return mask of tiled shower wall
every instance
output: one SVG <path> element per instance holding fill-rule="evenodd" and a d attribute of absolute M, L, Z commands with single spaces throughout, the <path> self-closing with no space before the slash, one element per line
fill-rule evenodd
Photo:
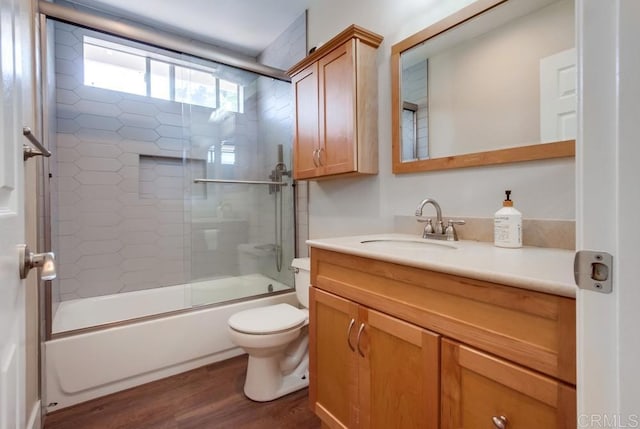
<path fill-rule="evenodd" d="M 283 158 L 288 170 L 291 171 L 293 159 L 292 150 L 294 134 L 293 123 L 294 111 L 292 87 L 263 77 L 259 81 L 260 87 L 258 103 L 259 116 L 261 120 L 259 127 L 259 133 L 269 148 L 282 144 L 284 148 Z M 258 58 L 261 63 L 283 70 L 287 70 L 306 56 L 306 12 L 297 18 L 281 35 L 266 48 Z M 296 205 L 296 222 L 294 231 L 293 212 L 285 210 L 284 225 L 290 228 L 284 231 L 285 240 L 294 240 L 297 230 L 297 256 L 308 256 L 307 248 L 305 242 L 308 237 L 308 220 L 306 194 L 306 182 L 297 182 L 295 190 L 290 187 L 283 190 L 290 199 L 297 198 Z M 273 151 L 265 156 L 263 168 L 267 171 L 273 169 L 277 160 L 277 152 Z M 283 255 L 283 271 L 287 271 L 293 257 L 295 248 L 288 248 Z M 266 206 L 273 205 L 274 201 L 267 195 L 263 194 L 262 204 Z M 282 273 L 275 278 L 283 278 Z"/>
<path fill-rule="evenodd" d="M 191 180 L 199 176 L 266 180 L 275 163 L 277 152 L 274 144 L 284 143 L 286 163 L 290 166 L 291 120 L 288 111 L 292 95 L 286 91 L 289 85 L 237 71 L 245 81 L 245 114 L 230 114 L 216 121 L 209 121 L 210 109 L 84 86 L 82 64 L 82 36 L 89 31 L 61 23 L 55 23 L 57 135 L 53 145 L 55 159 L 51 161 L 51 207 L 53 246 L 59 258 L 59 277 L 53 288 L 53 301 L 110 294 L 176 284 L 214 275 L 236 275 L 239 270 L 236 257 L 240 243 L 273 243 L 272 219 L 258 218 L 263 213 L 272 216 L 274 199 L 266 190 L 228 185 L 194 185 Z M 232 135 L 237 152 L 238 165 L 232 172 L 225 166 L 207 164 L 207 152 L 210 145 Z M 305 19 L 299 19 L 288 31 L 295 33 L 305 29 Z M 271 145 L 263 154 L 258 149 L 263 146 L 262 137 Z M 284 233 L 292 241 L 293 229 L 290 225 Z M 285 215 L 291 218 L 289 200 L 285 205 Z M 297 43 L 281 37 L 278 43 Z M 286 51 L 299 56 L 288 45 Z M 291 58 L 290 64 L 297 62 L 300 58 Z M 267 119 L 258 119 L 258 112 Z"/>

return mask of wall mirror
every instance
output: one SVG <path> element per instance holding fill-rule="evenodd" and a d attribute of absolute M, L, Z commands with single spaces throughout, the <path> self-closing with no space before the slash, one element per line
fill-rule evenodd
<path fill-rule="evenodd" d="M 392 87 L 393 173 L 406 173 L 574 156 L 576 125 L 576 68 L 573 0 L 480 0 L 392 46 Z"/>

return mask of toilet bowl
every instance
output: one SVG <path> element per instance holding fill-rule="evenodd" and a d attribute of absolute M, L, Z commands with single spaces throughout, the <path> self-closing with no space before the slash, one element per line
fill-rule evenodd
<path fill-rule="evenodd" d="M 308 301 L 310 281 L 309 268 L 309 258 L 297 258 L 291 263 L 295 273 L 295 287 L 298 300 L 304 308 L 297 308 L 287 303 L 255 308 L 236 313 L 228 319 L 228 332 L 232 342 L 246 351 L 249 357 L 244 389 L 245 395 L 255 401 L 269 401 L 308 386 Z"/>

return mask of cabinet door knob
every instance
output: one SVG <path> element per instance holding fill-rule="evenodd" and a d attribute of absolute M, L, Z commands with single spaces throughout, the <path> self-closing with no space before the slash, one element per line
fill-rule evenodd
<path fill-rule="evenodd" d="M 347 341 L 348 345 L 351 350 L 351 351 L 355 352 L 355 348 L 352 344 L 350 340 L 351 331 L 355 323 L 355 319 L 352 318 L 349 324 L 347 334 Z"/>
<path fill-rule="evenodd" d="M 319 149 L 314 149 L 313 152 L 313 157 L 312 155 L 313 162 L 315 167 L 319 167 Z"/>
<path fill-rule="evenodd" d="M 492 419 L 493 425 L 494 423 L 495 428 L 500 429 L 505 429 L 507 428 L 508 420 L 505 416 L 493 416 Z"/>
<path fill-rule="evenodd" d="M 365 356 L 360 346 L 360 344 L 361 336 L 364 330 L 365 326 L 365 325 L 363 322 L 360 326 L 357 337 L 357 341 L 356 343 L 358 351 L 358 352 L 362 357 L 366 357 Z"/>

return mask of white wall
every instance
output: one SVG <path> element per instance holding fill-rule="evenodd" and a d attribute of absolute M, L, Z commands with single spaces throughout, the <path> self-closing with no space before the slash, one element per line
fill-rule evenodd
<path fill-rule="evenodd" d="M 379 175 L 372 177 L 333 180 L 312 183 L 310 187 L 309 226 L 312 238 L 358 233 L 386 231 L 392 229 L 393 215 L 412 215 L 420 199 L 429 196 L 440 202 L 445 216 L 459 216 L 490 217 L 501 205 L 504 189 L 512 189 L 515 202 L 526 218 L 549 219 L 574 219 L 575 198 L 574 161 L 566 159 L 525 163 L 494 167 L 486 167 L 394 176 L 391 172 L 391 99 L 390 54 L 392 45 L 474 1 L 471 0 L 440 1 L 434 0 L 353 0 L 346 2 L 335 0 L 310 0 L 308 38 L 310 47 L 325 42 L 349 25 L 354 23 L 384 36 L 384 41 L 378 50 L 379 108 L 379 152 L 380 156 Z"/>

